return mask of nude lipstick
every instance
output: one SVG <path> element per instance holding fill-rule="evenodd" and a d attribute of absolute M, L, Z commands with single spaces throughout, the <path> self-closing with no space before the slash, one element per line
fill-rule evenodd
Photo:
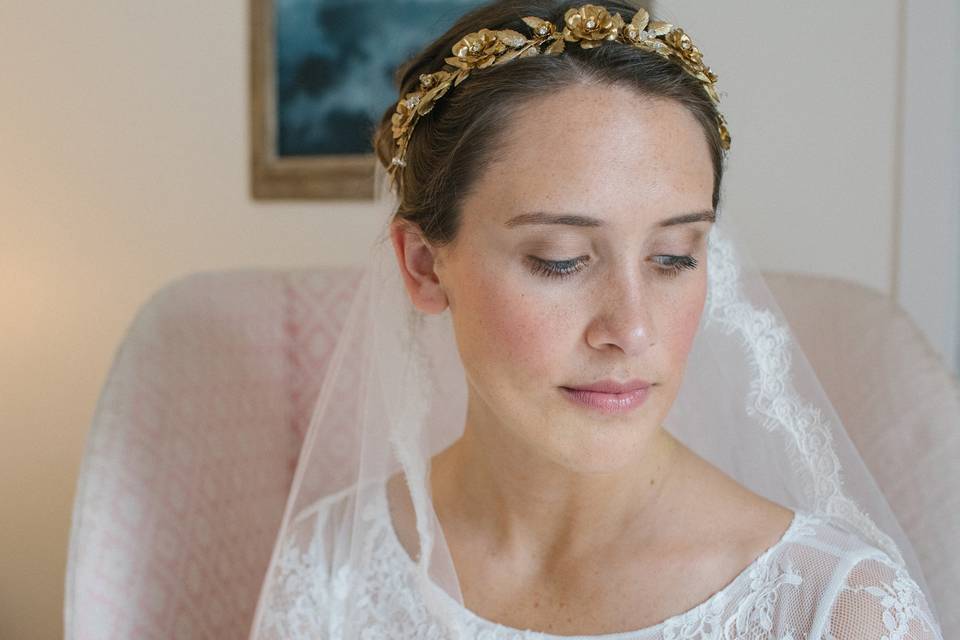
<path fill-rule="evenodd" d="M 652 384 L 642 380 L 636 379 L 621 383 L 611 380 L 605 380 L 594 383 L 569 387 L 559 387 L 564 395 L 569 399 L 579 405 L 587 407 L 608 415 L 614 415 L 628 412 L 642 405 L 649 394 Z"/>

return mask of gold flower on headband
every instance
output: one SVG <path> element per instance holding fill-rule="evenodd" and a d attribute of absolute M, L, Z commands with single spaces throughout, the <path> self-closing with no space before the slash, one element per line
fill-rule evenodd
<path fill-rule="evenodd" d="M 606 8 L 590 4 L 577 8 L 571 8 L 564 15 L 565 26 L 563 32 L 564 40 L 571 42 L 579 41 L 582 48 L 587 49 L 598 46 L 605 40 L 615 40 L 624 25 L 623 20 L 619 14 L 610 15 Z"/>
<path fill-rule="evenodd" d="M 417 107 L 417 114 L 424 115 L 431 111 L 435 101 L 444 95 L 450 88 L 454 80 L 454 76 L 450 72 L 444 71 L 439 71 L 431 74 L 421 74 L 419 77 L 421 87 L 425 90 Z"/>
<path fill-rule="evenodd" d="M 477 32 L 469 34 L 456 43 L 452 48 L 453 57 L 445 58 L 446 62 L 461 69 L 481 69 L 491 66 L 496 62 L 497 56 L 505 51 L 507 47 L 507 42 L 514 41 L 518 38 L 525 43 L 526 39 L 519 33 L 506 30 L 497 31 L 486 29 L 482 29 Z"/>
<path fill-rule="evenodd" d="M 715 105 L 720 102 L 715 86 L 717 76 L 703 62 L 702 54 L 683 30 L 665 22 L 653 20 L 645 9 L 638 9 L 627 24 L 618 12 L 612 15 L 602 6 L 587 4 L 565 11 L 562 32 L 551 22 L 535 16 L 521 18 L 533 33 L 528 37 L 511 29 L 480 29 L 461 38 L 451 49 L 453 56 L 444 58 L 449 67 L 443 70 L 419 76 L 419 87 L 407 93 L 399 100 L 391 121 L 393 136 L 396 142 L 396 152 L 391 161 L 390 172 L 397 180 L 398 167 L 407 166 L 404 158 L 412 130 L 419 117 L 429 113 L 437 100 L 463 81 L 475 70 L 502 64 L 516 58 L 543 54 L 556 55 L 564 52 L 565 42 L 579 42 L 582 49 L 597 47 L 607 41 L 616 41 L 658 54 L 677 63 L 691 76 L 698 80 Z M 722 147 L 729 150 L 731 140 L 725 119 L 718 113 L 717 125 Z"/>
<path fill-rule="evenodd" d="M 641 8 L 635 14 L 630 23 L 623 27 L 623 36 L 625 41 L 643 49 L 652 51 L 662 54 L 668 54 L 669 46 L 658 38 L 669 33 L 674 28 L 671 24 L 660 21 L 650 21 L 648 12 Z"/>
<path fill-rule="evenodd" d="M 539 39 L 545 39 L 554 36 L 556 33 L 556 28 L 553 23 L 534 16 L 523 17 L 522 20 L 533 29 L 534 36 Z"/>
<path fill-rule="evenodd" d="M 561 53 L 564 49 L 564 41 L 558 33 L 554 24 L 550 22 L 534 16 L 528 16 L 521 19 L 533 30 L 535 42 L 541 42 L 552 39 L 555 41 L 543 52 L 549 55 L 553 55 Z"/>
<path fill-rule="evenodd" d="M 681 28 L 676 28 L 666 34 L 665 39 L 668 45 L 689 64 L 694 67 L 702 67 L 702 55 L 699 50 Z"/>

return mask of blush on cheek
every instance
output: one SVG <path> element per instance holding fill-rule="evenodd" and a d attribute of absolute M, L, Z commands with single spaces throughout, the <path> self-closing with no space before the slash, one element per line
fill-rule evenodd
<path fill-rule="evenodd" d="M 677 368 L 682 368 L 692 347 L 699 325 L 705 302 L 705 286 L 693 292 L 676 306 L 677 312 L 670 321 L 669 325 L 671 329 L 669 333 L 669 350 Z"/>
<path fill-rule="evenodd" d="M 557 344 L 564 332 L 562 325 L 563 315 L 553 300 L 545 300 L 522 289 L 519 285 L 503 279 L 476 280 L 468 290 L 460 294 L 462 318 L 458 321 L 458 330 L 463 332 L 462 339 L 470 344 L 460 345 L 469 352 L 474 367 L 481 367 L 497 378 L 497 382 L 505 382 L 511 386 L 552 379 L 557 373 L 558 364 L 550 359 L 565 351 Z"/>

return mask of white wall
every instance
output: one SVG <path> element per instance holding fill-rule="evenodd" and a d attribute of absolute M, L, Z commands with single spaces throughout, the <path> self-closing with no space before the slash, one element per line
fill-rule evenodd
<path fill-rule="evenodd" d="M 856 281 L 890 295 L 908 310 L 935 349 L 960 374 L 960 115 L 960 7 L 955 0 L 858 0 L 845 2 L 772 0 L 768 2 L 683 0 L 658 0 L 662 15 L 688 30 L 717 74 L 734 139 L 727 185 L 726 213 L 743 221 L 755 260 L 764 267 L 833 275 Z"/>
<path fill-rule="evenodd" d="M 960 54 L 960 4 L 955 0 L 926 0 L 905 6 L 906 33 L 904 89 L 901 93 L 903 138 L 900 173 L 902 186 L 899 201 L 900 219 L 896 221 L 899 234 L 899 251 L 896 257 L 897 274 L 892 293 L 901 305 L 912 312 L 914 319 L 940 351 L 953 361 L 955 371 L 960 372 L 960 275 L 960 154 Z"/>
<path fill-rule="evenodd" d="M 887 292 L 891 278 L 894 160 L 891 150 L 896 134 L 896 47 L 891 45 L 889 34 L 895 33 L 896 0 L 729 2 L 706 2 L 702 0 L 659 0 L 662 15 L 685 28 L 703 52 L 706 61 L 719 76 L 723 112 L 727 114 L 733 138 L 724 215 L 736 216 L 746 229 L 755 261 L 767 267 L 838 275 Z"/>
<path fill-rule="evenodd" d="M 114 350 L 137 308 L 156 289 L 172 279 L 196 270 L 244 266 L 296 266 L 356 262 L 376 232 L 376 222 L 363 204 L 255 203 L 247 198 L 247 3 L 237 0 L 142 2 L 103 0 L 96 2 L 0 2 L 0 319 L 0 638 L 52 638 L 60 634 L 60 607 L 70 508 L 85 432 Z M 775 2 L 665 0 L 668 15 L 680 16 L 720 76 L 735 143 L 726 196 L 727 214 L 742 217 L 756 259 L 762 266 L 834 274 L 889 292 L 895 271 L 894 250 L 897 113 L 896 50 L 888 35 L 896 32 L 898 6 L 894 0 Z M 903 212 L 902 225 L 910 227 L 910 212 Z"/>

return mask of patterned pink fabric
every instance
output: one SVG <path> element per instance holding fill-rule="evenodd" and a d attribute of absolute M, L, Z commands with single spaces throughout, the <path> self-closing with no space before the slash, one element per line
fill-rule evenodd
<path fill-rule="evenodd" d="M 243 271 L 197 274 L 174 282 L 157 293 L 141 310 L 118 352 L 101 396 L 88 440 L 76 497 L 66 589 L 65 623 L 67 637 L 81 640 L 115 638 L 241 638 L 247 635 L 260 585 L 267 566 L 300 447 L 327 362 L 359 275 L 358 269 L 283 272 Z"/>
<path fill-rule="evenodd" d="M 65 611 L 66 638 L 79 640 L 117 638 L 246 638 L 300 447 L 332 348 L 361 273 L 353 268 L 292 271 L 251 270 L 199 273 L 169 284 L 144 305 L 120 347 L 102 393 L 91 429 L 77 490 L 67 572 Z M 944 539 L 960 539 L 958 471 L 938 479 L 950 460 L 960 460 L 960 403 L 956 383 L 933 358 L 915 329 L 895 307 L 859 286 L 821 278 L 779 275 L 769 280 L 791 325 L 861 451 L 917 547 L 948 637 L 956 622 L 947 612 L 960 610 L 960 604 L 939 598 L 960 592 L 956 570 L 938 566 L 931 551 Z M 927 401 L 920 413 L 909 396 L 896 400 L 878 391 L 913 376 Z M 927 502 L 912 491 L 910 483 L 941 487 Z M 904 446 L 912 447 L 910 454 L 925 464 L 904 463 Z M 337 447 L 334 431 L 321 435 Z"/>

